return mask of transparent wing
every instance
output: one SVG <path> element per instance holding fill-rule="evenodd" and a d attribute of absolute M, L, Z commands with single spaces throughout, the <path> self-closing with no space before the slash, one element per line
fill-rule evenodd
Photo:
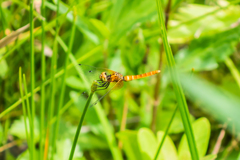
<path fill-rule="evenodd" d="M 81 73 L 80 78 L 84 79 L 85 76 L 90 83 L 91 83 L 95 80 L 99 80 L 99 77 L 102 72 L 106 72 L 107 74 L 111 74 L 115 72 L 109 69 L 103 68 L 99 68 L 83 64 L 79 64 L 79 67 L 82 72 L 82 75 Z"/>
<path fill-rule="evenodd" d="M 103 95 L 98 97 L 98 99 L 96 99 L 92 100 L 93 104 L 92 102 L 91 106 L 95 105 L 105 97 L 106 95 L 111 93 L 117 90 L 122 88 L 124 84 L 122 80 L 121 80 L 117 82 L 112 82 L 110 86 L 109 85 L 108 89 L 105 90 L 105 94 L 103 94 Z M 100 91 L 95 92 L 97 93 Z"/>
<path fill-rule="evenodd" d="M 94 80 L 100 80 L 99 77 L 102 72 L 106 72 L 108 75 L 113 73 L 116 72 L 109 69 L 101 68 L 99 68 L 87 65 L 81 64 L 79 64 L 80 72 L 80 80 L 81 80 L 84 87 L 80 87 L 83 88 L 81 95 L 81 100 L 82 104 L 85 104 L 89 95 L 90 95 L 91 90 L 91 86 Z M 99 101 L 108 94 L 110 90 L 116 87 L 118 87 L 118 85 L 114 85 L 118 83 L 119 82 L 115 83 L 117 82 L 110 83 L 108 87 L 106 89 L 98 90 L 95 95 L 92 99 L 91 102 L 95 102 L 91 104 L 97 104 L 98 100 Z M 121 84 L 120 81 L 119 84 Z"/>

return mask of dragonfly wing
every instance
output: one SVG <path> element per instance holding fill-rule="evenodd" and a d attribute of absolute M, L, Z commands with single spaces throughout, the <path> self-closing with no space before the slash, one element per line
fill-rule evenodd
<path fill-rule="evenodd" d="M 112 84 L 108 87 L 110 88 L 105 90 L 106 93 L 97 100 L 92 102 L 94 103 L 90 106 L 96 105 L 99 101 L 100 101 L 108 94 L 112 93 L 114 91 L 119 89 L 123 87 L 123 83 L 124 84 L 122 80 L 118 80 L 120 81 L 114 83 L 113 81 Z M 98 91 L 97 92 L 98 94 Z"/>
<path fill-rule="evenodd" d="M 111 74 L 115 72 L 109 69 L 103 68 L 99 68 L 83 64 L 79 64 L 79 68 L 81 69 L 82 73 L 80 76 L 80 78 L 83 78 L 85 75 L 86 77 L 90 82 L 91 83 L 93 82 L 91 81 L 98 80 L 99 80 L 99 77 L 102 72 L 106 72 L 107 74 Z"/>
<path fill-rule="evenodd" d="M 121 89 L 123 87 L 124 83 L 123 81 L 118 81 L 118 83 L 117 81 L 115 85 L 112 89 L 112 91 Z"/>
<path fill-rule="evenodd" d="M 79 64 L 80 72 L 81 73 L 80 78 L 83 83 L 85 86 L 86 90 L 83 91 L 81 95 L 82 99 L 82 103 L 86 103 L 86 100 L 90 94 L 91 90 L 91 86 L 94 80 L 99 80 L 99 77 L 102 72 L 106 72 L 109 75 L 113 73 L 115 73 L 116 72 L 109 69 L 101 68 L 99 68 L 83 64 Z M 106 89 L 97 91 L 96 93 L 97 93 L 101 96 L 93 96 L 92 102 L 94 102 L 93 105 L 97 104 L 100 100 L 106 96 L 109 92 L 122 88 L 123 84 L 122 80 L 117 82 L 111 82 L 109 87 Z"/>
<path fill-rule="evenodd" d="M 91 86 L 94 80 L 99 80 L 99 77 L 102 72 L 106 72 L 108 74 L 114 73 L 114 71 L 107 69 L 103 68 L 99 68 L 83 64 L 79 64 L 79 66 L 78 70 L 80 73 L 80 81 L 82 85 L 81 101 L 83 105 L 84 104 L 85 104 L 87 99 L 90 94 L 91 90 Z M 96 97 L 95 95 L 93 98 Z M 106 92 L 105 90 L 104 94 Z M 96 98 L 95 98 L 96 100 L 98 99 Z"/>

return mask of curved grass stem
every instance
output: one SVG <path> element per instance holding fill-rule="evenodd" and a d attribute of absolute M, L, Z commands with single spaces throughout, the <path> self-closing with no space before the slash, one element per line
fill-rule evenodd
<path fill-rule="evenodd" d="M 160 153 L 160 151 L 164 143 L 164 141 L 168 133 L 170 127 L 172 123 L 173 119 L 175 116 L 176 112 L 178 108 L 178 107 L 177 105 L 170 120 L 170 122 L 169 122 L 163 137 L 161 142 L 155 155 L 154 160 L 157 160 L 158 156 Z"/>
<path fill-rule="evenodd" d="M 174 58 L 167 38 L 166 28 L 165 28 L 161 0 L 156 0 L 158 13 L 159 20 L 160 24 L 161 34 L 163 42 L 167 60 L 169 67 L 170 74 L 174 90 L 179 108 L 180 113 L 182 118 L 183 123 L 187 139 L 189 148 L 191 155 L 192 159 L 197 160 L 199 159 L 198 153 L 195 140 L 194 138 L 193 131 L 190 120 L 188 108 L 183 90 L 181 85 L 180 82 L 177 71 Z"/>
<path fill-rule="evenodd" d="M 88 98 L 88 99 L 84 108 L 80 121 L 78 125 L 77 131 L 76 131 L 73 143 L 70 154 L 69 159 L 70 160 L 74 159 L 73 158 L 74 153 L 76 146 L 77 142 L 81 129 L 84 118 L 87 110 L 89 106 L 91 100 L 94 93 L 95 92 L 91 92 L 89 97 Z"/>

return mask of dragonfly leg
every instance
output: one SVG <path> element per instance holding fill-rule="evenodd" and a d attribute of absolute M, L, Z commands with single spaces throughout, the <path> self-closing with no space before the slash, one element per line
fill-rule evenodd
<path fill-rule="evenodd" d="M 97 92 L 98 90 L 103 90 L 107 89 L 110 84 L 110 82 L 105 82 L 102 86 L 98 86 Z M 100 88 L 101 89 L 99 89 L 99 88 Z"/>
<path fill-rule="evenodd" d="M 101 80 L 97 80 L 98 84 L 99 84 L 98 87 L 102 87 L 108 82 L 104 82 Z"/>

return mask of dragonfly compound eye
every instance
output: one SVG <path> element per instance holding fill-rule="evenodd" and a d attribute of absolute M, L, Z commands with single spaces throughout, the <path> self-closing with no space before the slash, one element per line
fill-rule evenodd
<path fill-rule="evenodd" d="M 99 77 L 100 79 L 101 80 L 106 82 L 107 80 L 107 76 L 106 72 L 102 72 Z"/>

